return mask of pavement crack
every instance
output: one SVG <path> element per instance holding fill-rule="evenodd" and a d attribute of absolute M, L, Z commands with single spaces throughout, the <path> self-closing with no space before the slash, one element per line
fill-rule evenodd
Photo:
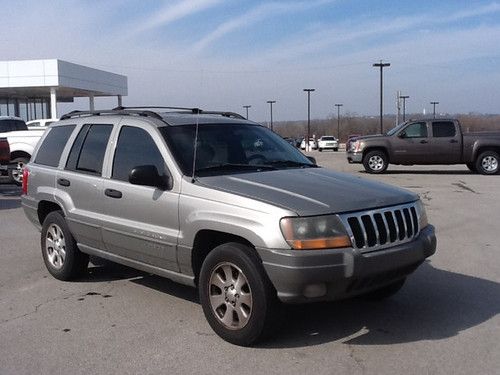
<path fill-rule="evenodd" d="M 458 181 L 460 182 L 452 183 L 452 185 L 453 185 L 460 188 L 460 189 L 471 192 L 475 194 L 480 194 L 474 190 L 466 185 L 466 183 L 462 181 Z"/>

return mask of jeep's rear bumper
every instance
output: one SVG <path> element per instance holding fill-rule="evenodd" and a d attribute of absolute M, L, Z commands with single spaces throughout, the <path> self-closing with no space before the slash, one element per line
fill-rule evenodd
<path fill-rule="evenodd" d="M 433 225 L 426 226 L 414 241 L 400 245 L 369 253 L 362 253 L 358 250 L 351 248 L 303 251 L 293 250 L 274 250 L 257 248 L 265 269 L 278 294 L 279 300 L 289 303 L 297 303 L 339 299 L 345 298 L 376 289 L 405 277 L 411 273 L 428 257 L 436 252 L 436 239 Z"/>

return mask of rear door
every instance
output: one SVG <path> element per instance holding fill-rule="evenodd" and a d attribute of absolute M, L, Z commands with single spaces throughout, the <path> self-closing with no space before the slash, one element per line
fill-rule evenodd
<path fill-rule="evenodd" d="M 461 158 L 461 149 L 462 149 L 460 133 L 457 128 L 458 125 L 453 121 L 447 120 L 436 120 L 432 122 L 432 136 L 429 141 L 429 145 L 432 150 L 435 163 L 441 163 L 446 164 L 455 163 L 459 163 Z"/>
<path fill-rule="evenodd" d="M 179 228 L 178 211 L 179 187 L 174 185 L 171 190 L 161 190 L 155 187 L 134 185 L 130 184 L 128 180 L 129 173 L 134 167 L 153 164 L 161 175 L 171 175 L 163 157 L 166 153 L 166 147 L 159 133 L 152 127 L 126 117 L 119 129 L 115 134 L 116 145 L 108 173 L 109 177 L 104 180 L 102 195 L 104 200 L 103 238 L 108 251 L 114 254 L 130 259 L 169 270 L 178 271 L 176 253 Z"/>
<path fill-rule="evenodd" d="M 80 244 L 99 249 L 104 249 L 101 230 L 101 221 L 103 200 L 102 195 L 102 176 L 103 162 L 113 125 L 109 123 L 91 123 L 81 126 L 71 148 L 63 170 L 58 171 L 56 179 L 56 185 L 67 209 L 67 222 L 76 240 Z"/>

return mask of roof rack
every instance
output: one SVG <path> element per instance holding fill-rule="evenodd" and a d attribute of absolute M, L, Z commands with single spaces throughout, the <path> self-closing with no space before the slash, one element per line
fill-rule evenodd
<path fill-rule="evenodd" d="M 195 114 L 200 114 L 219 115 L 230 118 L 243 119 L 246 118 L 237 113 L 231 112 L 208 111 L 204 111 L 198 108 L 175 107 L 159 106 L 151 106 L 128 107 L 119 106 L 109 110 L 81 111 L 75 110 L 61 116 L 60 120 L 63 120 L 78 117 L 97 115 L 97 116 L 104 115 L 133 115 L 138 116 L 151 117 L 165 121 L 164 118 L 157 112 L 150 109 L 168 109 L 178 111 L 172 113 L 183 113 L 183 112 Z"/>
<path fill-rule="evenodd" d="M 88 116 L 95 115 L 99 116 L 100 115 L 131 115 L 147 117 L 151 117 L 162 120 L 161 116 L 155 112 L 146 110 L 144 111 L 137 110 L 119 109 L 113 109 L 111 110 L 105 110 L 83 111 L 77 111 L 79 110 L 72 111 L 62 116 L 61 116 L 60 120 L 63 120 L 78 117 Z"/>

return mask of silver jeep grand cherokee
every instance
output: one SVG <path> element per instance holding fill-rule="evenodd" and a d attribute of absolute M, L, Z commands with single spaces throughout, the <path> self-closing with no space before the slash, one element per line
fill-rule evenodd
<path fill-rule="evenodd" d="M 213 330 L 225 340 L 240 345 L 251 345 L 271 330 L 279 302 L 298 303 L 337 299 L 363 294 L 373 298 L 389 297 L 400 289 L 408 275 L 436 250 L 434 227 L 428 224 L 423 205 L 417 195 L 401 189 L 321 168 L 273 132 L 236 114 L 164 107 L 119 108 L 110 111 L 68 113 L 45 133 L 23 175 L 23 208 L 28 218 L 41 232 L 42 255 L 48 271 L 57 279 L 68 280 L 81 276 L 87 268 L 90 254 L 159 275 L 190 286 L 197 286 L 204 313 Z"/>

